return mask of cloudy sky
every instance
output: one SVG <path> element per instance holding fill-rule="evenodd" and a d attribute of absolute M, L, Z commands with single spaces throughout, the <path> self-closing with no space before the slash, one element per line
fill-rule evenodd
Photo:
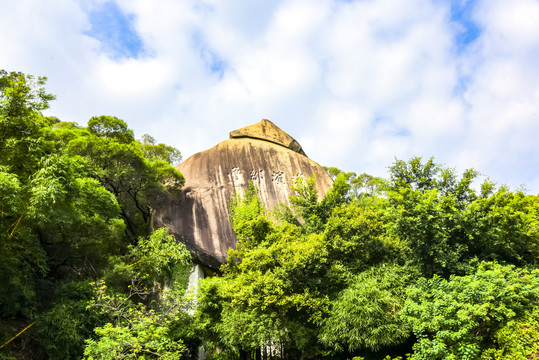
<path fill-rule="evenodd" d="M 514 189 L 524 184 L 531 194 L 539 192 L 539 0 L 228 0 L 78 0 L 0 0 L 0 68 L 48 77 L 48 90 L 57 96 L 49 114 L 84 125 L 92 115 L 114 115 L 127 121 L 138 137 L 148 132 L 159 141 L 179 148 L 185 158 L 228 138 L 228 131 L 268 118 L 297 139 L 311 158 L 323 165 L 382 176 L 395 158 L 408 159 L 414 155 L 430 158 L 460 171 L 472 167 L 499 184 L 507 184 Z"/>

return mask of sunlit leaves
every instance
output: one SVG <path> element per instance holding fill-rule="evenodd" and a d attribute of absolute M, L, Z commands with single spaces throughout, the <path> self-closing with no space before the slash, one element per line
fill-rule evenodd
<path fill-rule="evenodd" d="M 144 358 L 177 359 L 188 349 L 174 331 L 183 331 L 181 322 L 189 318 L 187 313 L 190 309 L 190 303 L 184 295 L 185 290 L 184 279 L 174 278 L 174 274 L 191 267 L 190 256 L 183 244 L 178 244 L 172 236 L 167 234 L 167 229 L 163 228 L 155 231 L 147 238 L 140 237 L 137 245 L 125 259 L 133 262 L 129 264 L 120 260 L 105 278 L 93 283 L 94 295 L 87 309 L 112 319 L 114 323 L 108 323 L 95 329 L 96 339 L 87 339 L 84 351 L 86 358 L 113 359 L 120 357 L 130 359 Z M 115 285 L 108 287 L 107 280 Z"/>
<path fill-rule="evenodd" d="M 136 308 L 132 308 L 128 312 L 125 317 L 131 320 L 129 324 L 120 323 L 116 324 L 108 323 L 104 326 L 95 328 L 95 332 L 98 338 L 98 340 L 88 339 L 84 351 L 85 359 L 156 359 L 179 360 L 187 349 L 182 342 L 171 339 L 169 335 L 169 330 L 170 322 L 163 320 L 161 316 L 154 311 L 146 312 Z"/>
<path fill-rule="evenodd" d="M 260 204 L 252 189 L 244 199 L 238 198 L 233 201 L 233 224 L 239 240 L 238 249 L 229 253 L 229 262 L 223 269 L 224 273 L 222 278 L 203 281 L 201 301 L 198 316 L 213 331 L 206 333 L 211 343 L 237 349 L 255 348 L 279 343 L 290 353 L 298 352 L 308 357 L 322 354 L 324 347 L 319 344 L 318 333 L 325 318 L 341 316 L 352 321 L 361 321 L 361 316 L 347 309 L 340 311 L 332 307 L 337 296 L 348 299 L 346 290 L 354 281 L 356 273 L 376 264 L 394 260 L 405 261 L 407 248 L 389 235 L 384 223 L 387 201 L 378 203 L 364 198 L 361 203 L 351 202 L 347 196 L 350 186 L 343 175 L 338 175 L 334 186 L 320 203 L 314 187 L 314 179 L 299 179 L 293 188 L 296 194 L 291 200 L 293 207 L 286 213 L 291 222 L 286 221 L 286 217 L 281 216 L 277 224 L 263 214 Z M 350 349 L 370 347 L 375 348 L 397 343 L 407 338 L 409 332 L 405 328 L 401 335 L 393 334 L 392 341 L 383 339 L 383 326 L 372 326 L 368 330 L 379 329 L 379 334 L 373 334 L 368 342 L 354 343 Z M 341 349 L 340 344 L 347 341 L 343 339 L 336 342 L 325 342 L 330 348 Z M 365 306 L 374 306 L 376 293 L 365 302 Z M 399 304 L 403 302 L 404 286 L 400 286 Z M 357 278 L 358 289 L 362 287 L 366 277 Z M 388 329 L 392 325 L 399 324 L 398 320 L 386 324 Z M 339 331 L 334 334 L 339 338 L 345 336 Z M 388 292 L 394 291 L 387 284 Z M 349 300 L 342 300 L 343 307 Z M 400 272 L 400 280 L 406 279 Z"/>
<path fill-rule="evenodd" d="M 406 297 L 406 288 L 413 281 L 414 269 L 405 266 L 383 265 L 379 267 L 373 267 L 366 271 L 359 274 L 352 279 L 350 285 L 340 293 L 337 299 L 333 302 L 330 315 L 322 321 L 321 332 L 319 336 L 322 342 L 341 351 L 346 349 L 350 351 L 366 348 L 377 350 L 385 346 L 399 344 L 410 336 L 410 328 L 406 321 L 399 316 Z"/>
<path fill-rule="evenodd" d="M 49 101 L 56 99 L 53 95 L 46 93 L 44 86 L 47 79 L 46 77 L 39 77 L 36 79 L 33 75 L 28 75 L 18 72 L 8 72 L 4 70 L 0 70 L 0 114 L 12 117 L 16 117 L 25 116 L 33 112 L 39 112 L 49 107 Z"/>
<path fill-rule="evenodd" d="M 89 165 L 90 176 L 97 178 L 104 187 L 115 195 L 121 208 L 121 213 L 126 223 L 126 230 L 131 242 L 135 243 L 137 236 L 146 235 L 150 232 L 153 214 L 157 205 L 162 198 L 168 194 L 177 194 L 185 180 L 182 174 L 164 160 L 153 158 L 146 158 L 142 149 L 141 144 L 134 140 L 132 132 L 122 120 L 112 117 L 101 116 L 90 121 L 88 131 L 80 136 L 70 139 L 67 145 L 67 150 L 70 154 L 82 156 Z"/>
<path fill-rule="evenodd" d="M 148 238 L 142 237 L 140 238 L 136 247 L 132 248 L 132 257 L 137 260 L 133 265 L 140 273 L 147 274 L 154 274 L 154 280 L 162 282 L 173 278 L 174 270 L 177 267 L 189 267 L 191 258 L 190 254 L 183 244 L 179 244 L 173 235 L 168 234 L 168 228 L 161 228 L 154 231 Z"/>
<path fill-rule="evenodd" d="M 155 140 L 151 135 L 145 134 L 140 141 L 141 147 L 145 157 L 151 160 L 161 160 L 165 162 L 170 165 L 176 165 L 180 162 L 182 158 L 181 154 L 179 150 L 171 146 L 162 143 L 156 144 Z"/>
<path fill-rule="evenodd" d="M 425 276 L 457 274 L 463 274 L 470 270 L 478 260 L 495 260 L 519 265 L 530 264 L 537 264 L 539 249 L 537 226 L 539 211 L 537 197 L 518 192 L 514 193 L 503 187 L 497 190 L 488 181 L 483 183 L 480 196 L 476 195 L 471 182 L 477 175 L 476 171 L 467 169 L 459 179 L 451 169 L 444 169 L 430 160 L 423 165 L 420 158 L 413 158 L 408 163 L 399 160 L 390 169 L 391 180 L 386 189 L 386 195 L 390 202 L 391 220 L 395 235 L 406 241 L 412 250 L 416 261 L 421 267 Z"/>
<path fill-rule="evenodd" d="M 133 130 L 129 129 L 125 121 L 113 116 L 99 116 L 93 117 L 88 121 L 88 129 L 90 133 L 99 137 L 111 139 L 115 140 L 121 143 L 130 143 L 134 141 L 134 134 Z"/>
<path fill-rule="evenodd" d="M 539 272 L 535 270 L 531 272 L 511 266 L 503 266 L 493 263 L 481 263 L 474 274 L 460 277 L 454 276 L 447 280 L 437 277 L 430 279 L 421 279 L 416 286 L 411 288 L 403 311 L 411 325 L 414 333 L 418 340 L 414 347 L 414 359 L 439 359 L 448 358 L 471 359 L 479 358 L 482 352 L 492 348 L 497 348 L 496 341 L 502 338 L 508 341 L 510 336 L 507 332 L 517 324 L 532 320 L 532 327 L 537 327 L 537 318 L 531 319 L 527 316 L 532 310 L 537 312 L 539 287 Z M 513 353 L 514 358 L 525 358 L 532 353 Z M 528 337 L 527 341 L 532 341 L 524 347 L 532 350 L 534 337 Z"/>
<path fill-rule="evenodd" d="M 11 173 L 0 171 L 0 217 L 5 218 L 11 216 L 12 219 L 21 209 L 20 208 L 22 204 L 20 203 L 21 199 L 21 184 L 17 176 Z"/>

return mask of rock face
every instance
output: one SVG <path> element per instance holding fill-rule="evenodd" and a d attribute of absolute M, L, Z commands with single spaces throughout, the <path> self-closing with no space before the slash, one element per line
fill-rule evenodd
<path fill-rule="evenodd" d="M 230 132 L 230 139 L 239 138 L 249 138 L 262 140 L 272 142 L 278 145 L 281 145 L 305 156 L 307 156 L 304 152 L 300 144 L 293 138 L 267 119 L 262 119 L 259 123 L 252 125 Z"/>
<path fill-rule="evenodd" d="M 181 196 L 167 201 L 156 215 L 156 220 L 169 228 L 180 238 L 199 261 L 210 268 L 216 268 L 225 261 L 228 249 L 236 246 L 236 238 L 230 226 L 229 213 L 230 200 L 235 192 L 244 195 L 250 180 L 258 188 L 259 196 L 269 210 L 281 202 L 289 205 L 289 197 L 294 194 L 290 188 L 294 179 L 299 176 L 309 177 L 316 176 L 316 188 L 321 198 L 328 191 L 332 184 L 332 180 L 318 164 L 306 157 L 299 143 L 271 122 L 265 119 L 257 124 L 245 127 L 230 133 L 230 139 L 222 142 L 211 149 L 195 154 L 177 166 L 187 180 Z"/>

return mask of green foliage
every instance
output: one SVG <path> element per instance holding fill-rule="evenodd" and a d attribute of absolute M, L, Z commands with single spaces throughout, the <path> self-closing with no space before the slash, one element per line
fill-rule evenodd
<path fill-rule="evenodd" d="M 92 288 L 88 282 L 69 282 L 61 286 L 57 291 L 56 297 L 60 300 L 48 311 L 41 315 L 37 324 L 39 335 L 42 339 L 42 343 L 45 350 L 49 357 L 53 359 L 79 359 L 83 352 L 85 339 L 93 337 L 93 328 L 103 325 L 105 320 L 97 314 L 87 309 L 87 305 L 93 294 Z"/>
<path fill-rule="evenodd" d="M 160 283 L 165 284 L 169 281 L 181 280 L 174 278 L 179 268 L 186 267 L 190 268 L 191 264 L 191 258 L 189 253 L 183 244 L 179 244 L 173 235 L 168 234 L 168 228 L 162 228 L 155 230 L 148 238 L 140 237 L 137 247 L 132 247 L 132 253 L 130 258 L 135 261 L 131 266 L 135 267 L 140 274 L 152 274 L 151 280 Z"/>
<path fill-rule="evenodd" d="M 0 164 L 5 171 L 26 177 L 32 174 L 40 157 L 51 152 L 54 144 L 48 139 L 49 127 L 51 120 L 41 115 L 41 111 L 49 108 L 49 102 L 55 97 L 46 93 L 44 89 L 46 78 L 41 78 L 36 79 L 32 76 L 14 72 L 9 73 L 0 69 Z"/>
<path fill-rule="evenodd" d="M 2 228 L 0 235 L 0 279 L 0 316 L 12 316 L 20 312 L 30 316 L 35 311 L 36 295 L 34 278 L 46 274 L 49 268 L 47 264 L 45 251 L 40 245 L 37 236 L 25 224 L 21 224 L 23 217 L 22 212 L 24 208 L 24 193 L 21 182 L 15 174 L 0 171 L 0 224 Z"/>
<path fill-rule="evenodd" d="M 45 92 L 45 79 L 1 70 L 0 75 L 0 335 L 4 343 L 30 324 L 36 324 L 31 330 L 0 349 L 0 358 L 186 358 L 193 358 L 203 339 L 210 358 L 229 359 L 256 357 L 264 351 L 274 358 L 373 358 L 460 359 L 529 359 L 539 354 L 539 270 L 539 198 L 486 182 L 475 188 L 472 184 L 479 174 L 471 168 L 460 176 L 430 159 L 397 160 L 389 169 L 389 179 L 325 168 L 334 180 L 332 189 L 320 200 L 315 179 L 297 178 L 289 204 L 268 215 L 251 183 L 244 196 L 231 199 L 231 223 L 239 241 L 218 276 L 201 281 L 197 298 L 185 292 L 191 264 L 189 254 L 166 229 L 155 229 L 153 214 L 163 198 L 179 194 L 185 178 L 170 165 L 180 161 L 180 152 L 145 135 L 138 141 L 124 121 L 112 116 L 92 117 L 86 127 L 41 115 L 55 97 Z"/>
<path fill-rule="evenodd" d="M 410 312 L 415 298 L 429 293 L 423 282 L 448 282 L 436 276 L 431 280 L 418 280 L 421 275 L 431 278 L 436 273 L 450 278 L 451 285 L 462 275 L 471 274 L 481 260 L 495 260 L 520 266 L 534 266 L 537 261 L 537 197 L 511 192 L 505 188 L 495 189 L 492 183 L 484 182 L 478 195 L 471 185 L 478 172 L 467 170 L 459 178 L 453 170 L 444 168 L 430 160 L 423 164 L 419 157 L 406 162 L 398 160 L 390 169 L 390 179 L 384 182 L 363 174 L 359 176 L 331 168 L 335 179 L 334 187 L 319 202 L 314 179 L 297 179 L 293 188 L 296 194 L 291 200 L 292 208 L 281 207 L 274 215 L 279 222 L 273 221 L 263 210 L 252 186 L 244 199 L 233 198 L 231 211 L 233 227 L 239 239 L 238 249 L 230 251 L 228 264 L 222 268 L 223 276 L 202 282 L 196 319 L 208 349 L 220 349 L 232 357 L 276 344 L 289 357 L 316 358 L 324 356 L 360 355 L 370 359 L 389 354 L 398 359 L 411 351 L 412 332 L 418 339 L 411 357 L 422 358 L 452 356 L 446 343 L 439 340 L 451 330 L 444 329 L 425 335 L 418 330 L 429 320 L 436 321 L 447 314 L 447 324 L 458 324 L 456 331 L 462 338 L 455 353 L 458 358 L 478 356 L 477 347 L 484 346 L 484 356 L 511 358 L 518 351 L 531 353 L 536 343 L 530 329 L 535 329 L 534 316 L 519 315 L 512 320 L 507 317 L 499 319 L 499 326 L 479 324 L 479 329 L 489 328 L 490 345 L 467 340 L 478 336 L 478 329 L 458 319 L 460 312 L 423 313 L 419 327 Z M 502 291 L 495 279 L 483 277 L 477 283 L 492 294 Z M 533 314 L 537 298 L 527 296 L 521 303 Z M 451 303 L 475 311 L 462 297 Z M 432 296 L 415 307 L 432 305 Z M 469 294 L 459 287 L 454 296 Z"/>
<path fill-rule="evenodd" d="M 2 312 L 13 315 L 20 311 L 28 315 L 32 312 L 35 306 L 35 284 L 36 276 L 50 274 L 62 278 L 77 269 L 79 276 L 86 271 L 92 272 L 104 264 L 108 252 L 118 244 L 123 232 L 123 223 L 118 219 L 119 209 L 115 198 L 94 180 L 87 177 L 83 169 L 84 165 L 79 159 L 55 154 L 40 159 L 36 166 L 37 170 L 31 177 L 24 179 L 23 185 L 14 174 L 2 173 L 2 192 L 9 191 L 10 195 L 2 196 L 10 207 L 2 211 L 0 223 L 5 230 L 4 246 L 0 254 L 3 269 L 0 281 L 10 290 L 6 293 L 6 298 L 1 300 Z"/>
<path fill-rule="evenodd" d="M 101 327 L 97 327 L 95 330 L 98 340 L 88 339 L 86 343 L 86 347 L 84 351 L 85 359 L 152 359 L 156 358 L 163 359 L 181 359 L 182 355 L 187 349 L 180 341 L 175 341 L 171 339 L 169 329 L 170 321 L 152 310 L 146 312 L 140 309 L 132 308 L 124 315 L 130 320 L 128 324 L 121 323 L 116 325 L 109 323 Z"/>
<path fill-rule="evenodd" d="M 189 321 L 190 301 L 184 296 L 186 279 L 174 278 L 174 274 L 182 273 L 181 268 L 191 268 L 190 255 L 183 244 L 178 244 L 172 235 L 167 235 L 167 229 L 163 228 L 155 231 L 147 238 L 140 238 L 137 247 L 132 248 L 131 254 L 127 259 L 134 262 L 130 264 L 119 262 L 105 278 L 116 286 L 109 287 L 106 279 L 93 283 L 94 297 L 89 303 L 88 309 L 113 321 L 95 328 L 96 339 L 87 339 L 84 351 L 85 357 L 89 359 L 97 358 L 114 359 L 119 357 L 128 359 L 147 358 L 179 359 L 187 349 L 179 335 L 190 338 L 189 332 L 181 323 Z"/>
<path fill-rule="evenodd" d="M 462 226 L 466 231 L 470 255 L 482 260 L 504 262 L 523 266 L 528 265 L 537 267 L 539 256 L 539 196 L 526 195 L 521 192 L 512 193 L 505 186 L 489 196 L 478 198 L 467 207 L 462 213 Z"/>
<path fill-rule="evenodd" d="M 323 210 L 318 202 L 318 193 L 315 188 L 316 181 L 316 177 L 314 176 L 311 178 L 306 179 L 302 177 L 298 177 L 293 184 L 292 189 L 296 194 L 290 198 L 290 202 L 292 205 L 292 209 L 295 214 L 300 220 L 306 232 L 315 232 L 320 230 L 323 226 Z"/>
<path fill-rule="evenodd" d="M 88 122 L 88 129 L 90 133 L 99 137 L 104 138 L 111 139 L 119 142 L 120 143 L 131 143 L 135 140 L 133 130 L 129 129 L 127 125 L 124 121 L 113 116 L 100 116 L 98 117 L 92 117 Z"/>
<path fill-rule="evenodd" d="M 49 270 L 46 255 L 44 250 L 40 245 L 37 236 L 21 225 L 21 230 L 15 229 L 17 236 L 7 236 L 3 234 L 0 238 L 2 245 L 0 248 L 0 286 L 2 290 L 0 293 L 0 317 L 11 317 L 19 314 L 29 317 L 33 316 L 36 310 L 37 303 L 36 288 L 36 279 L 43 277 Z M 12 226 L 17 226 L 15 222 Z"/>
<path fill-rule="evenodd" d="M 370 175 L 366 173 L 361 174 L 353 177 L 349 180 L 351 184 L 353 195 L 358 199 L 362 197 L 374 196 L 379 189 L 383 186 L 383 179 Z"/>
<path fill-rule="evenodd" d="M 340 351 L 346 349 L 350 351 L 366 348 L 376 351 L 385 346 L 400 344 L 410 336 L 410 328 L 408 324 L 400 315 L 406 296 L 406 288 L 412 282 L 414 271 L 408 266 L 384 265 L 372 268 L 359 274 L 352 279 L 350 285 L 340 293 L 337 299 L 333 302 L 330 314 L 322 323 L 319 337 L 322 342 Z"/>
<path fill-rule="evenodd" d="M 539 286 L 539 270 L 530 271 L 509 266 L 504 266 L 493 263 L 481 263 L 474 274 L 465 276 L 452 276 L 448 281 L 436 276 L 431 279 L 421 279 L 410 290 L 403 312 L 412 327 L 414 334 L 418 340 L 414 347 L 413 359 L 475 359 L 481 357 L 484 352 L 487 357 L 495 354 L 510 358 L 523 358 L 531 356 L 537 348 L 537 335 L 528 332 L 529 328 L 537 328 L 537 317 Z M 515 341 L 518 332 L 528 335 L 519 338 L 520 342 Z"/>
<path fill-rule="evenodd" d="M 390 169 L 390 179 L 385 190 L 391 205 L 391 212 L 394 234 L 408 243 L 414 255 L 414 260 L 421 268 L 425 276 L 429 277 L 435 274 L 446 276 L 453 274 L 464 274 L 469 271 L 477 261 L 494 260 L 521 265 L 537 265 L 537 256 L 539 249 L 538 226 L 539 210 L 537 197 L 518 193 L 513 193 L 503 187 L 494 192 L 493 184 L 487 182 L 483 183 L 481 195 L 477 196 L 471 186 L 472 181 L 478 174 L 473 170 L 466 170 L 460 180 L 451 169 L 445 169 L 436 164 L 431 159 L 423 165 L 420 158 L 414 158 L 408 163 L 398 160 Z"/>
<path fill-rule="evenodd" d="M 116 297 L 128 299 L 131 307 L 145 309 L 142 318 L 134 311 L 132 320 L 155 322 L 148 310 L 161 311 L 174 291 L 177 303 L 188 304 L 183 295 L 189 260 L 185 249 L 177 247 L 175 239 L 162 228 L 153 233 L 153 211 L 162 197 L 178 193 L 184 181 L 183 176 L 168 163 L 179 158 L 179 152 L 171 147 L 138 142 L 124 121 L 114 117 L 104 116 L 91 118 L 86 128 L 41 114 L 55 97 L 47 93 L 44 87 L 46 79 L 0 70 L 0 334 L 4 342 L 35 320 L 38 337 L 28 335 L 25 339 L 30 344 L 22 346 L 19 338 L 0 350 L 0 358 L 11 354 L 17 357 L 81 358 L 85 340 L 96 337 L 93 328 L 104 326 L 112 313 L 99 313 L 87 307 L 94 292 L 87 283 L 98 280 L 110 282 Z M 184 338 L 190 346 L 198 346 L 192 333 L 190 317 L 182 310 L 166 318 L 168 341 L 175 343 Z M 172 345 L 168 349 L 182 352 L 184 347 Z M 132 283 L 136 290 L 127 288 Z"/>
<path fill-rule="evenodd" d="M 46 77 L 39 77 L 36 79 L 33 75 L 28 75 L 18 72 L 8 72 L 4 70 L 0 70 L 0 113 L 4 114 L 10 117 L 22 117 L 35 112 L 39 112 L 49 108 L 49 102 L 55 99 L 53 95 L 46 93 L 44 86 L 47 79 Z"/>
<path fill-rule="evenodd" d="M 379 192 L 384 183 L 383 179 L 364 173 L 358 175 L 353 172 L 346 172 L 334 167 L 326 167 L 322 167 L 335 182 L 338 176 L 343 176 L 349 184 L 350 188 L 349 196 L 352 198 L 357 199 L 374 196 L 378 192 Z"/>
<path fill-rule="evenodd" d="M 494 333 L 493 339 L 496 346 L 485 350 L 482 354 L 482 359 L 513 359 L 518 358 L 527 359 L 531 358 L 539 353 L 539 307 L 534 305 L 533 310 L 517 321 L 510 321 Z"/>
<path fill-rule="evenodd" d="M 151 135 L 145 134 L 140 141 L 142 151 L 145 157 L 151 160 L 161 160 L 171 165 L 175 165 L 179 163 L 182 158 L 181 154 L 179 150 L 171 146 L 161 143 L 155 145 L 155 140 Z"/>
<path fill-rule="evenodd" d="M 117 246 L 123 231 L 123 223 L 119 218 L 119 208 L 116 199 L 97 182 L 88 176 L 85 161 L 81 158 L 64 155 L 61 144 L 55 141 L 53 127 L 58 120 L 43 117 L 40 112 L 48 107 L 48 102 L 55 98 L 44 91 L 45 77 L 35 80 L 32 76 L 2 71 L 0 75 L 0 96 L 1 100 L 0 117 L 0 195 L 1 199 L 0 212 L 0 241 L 0 283 L 3 290 L 0 294 L 0 313 L 4 316 L 32 316 L 42 301 L 40 292 L 49 293 L 50 282 L 40 280 L 45 276 L 62 281 L 70 277 L 86 276 L 102 266 L 106 261 L 107 253 Z"/>
<path fill-rule="evenodd" d="M 215 349 L 221 346 L 222 351 L 228 349 L 222 347 L 223 344 L 220 340 L 220 329 L 222 322 L 222 316 L 223 308 L 226 304 L 225 297 L 221 290 L 224 286 L 226 280 L 220 277 L 209 277 L 199 282 L 199 292 L 197 295 L 195 318 L 195 327 L 201 338 L 205 340 L 205 349 Z"/>
<path fill-rule="evenodd" d="M 366 269 L 384 262 L 398 261 L 403 263 L 410 257 L 410 250 L 404 243 L 390 233 L 387 228 L 388 215 L 387 217 L 388 203 L 383 198 L 376 201 L 366 199 L 360 202 L 356 202 L 336 208 L 329 220 L 324 235 L 331 258 L 342 263 L 346 263 L 348 268 L 357 273 Z"/>
<path fill-rule="evenodd" d="M 134 140 L 132 133 L 121 119 L 101 116 L 90 120 L 88 132 L 69 141 L 66 148 L 69 154 L 82 156 L 88 162 L 90 175 L 95 178 L 109 191 L 116 197 L 120 206 L 122 216 L 126 224 L 126 233 L 132 243 L 136 242 L 137 237 L 147 235 L 152 231 L 155 208 L 164 196 L 178 193 L 183 185 L 185 180 L 182 174 L 171 166 L 165 160 L 145 157 L 141 144 Z"/>
<path fill-rule="evenodd" d="M 229 255 L 232 261 L 234 257 L 241 256 L 241 250 L 255 247 L 263 241 L 270 230 L 271 232 L 271 223 L 264 215 L 265 211 L 257 195 L 257 191 L 253 183 L 249 181 L 249 186 L 247 190 L 244 199 L 238 194 L 231 198 L 229 211 L 232 228 L 237 236 L 238 242 L 237 251 L 231 251 Z"/>
<path fill-rule="evenodd" d="M 233 226 L 239 238 L 238 250 L 229 250 L 229 263 L 222 268 L 223 277 L 202 280 L 196 318 L 208 348 L 221 348 L 233 353 L 278 345 L 291 357 L 313 358 L 329 354 L 326 345 L 339 352 L 342 343 L 354 343 L 349 349 L 384 346 L 401 342 L 410 333 L 405 327 L 401 335 L 394 334 L 393 341 L 382 338 L 383 330 L 392 326 L 392 321 L 375 325 L 375 319 L 369 329 L 380 328 L 368 341 L 357 345 L 359 340 L 344 340 L 342 332 L 335 333 L 341 340 L 333 342 L 328 339 L 323 346 L 319 341 L 321 328 L 330 333 L 330 325 L 323 329 L 320 324 L 334 324 L 340 321 L 337 316 L 350 317 L 354 314 L 334 309 L 346 308 L 348 294 L 356 294 L 352 284 L 360 284 L 365 280 L 354 275 L 360 270 L 388 261 L 405 261 L 408 248 L 390 237 L 384 224 L 385 209 L 389 203 L 365 199 L 361 202 L 350 202 L 347 195 L 350 188 L 344 177 L 339 175 L 332 188 L 320 203 L 314 187 L 314 178 L 297 181 L 295 187 L 296 195 L 292 200 L 293 210 L 289 209 L 291 223 L 280 218 L 280 224 L 276 224 L 263 213 L 253 187 L 244 199 L 234 198 L 231 211 Z M 364 304 L 381 308 L 383 300 L 377 303 L 377 293 L 369 297 Z M 404 292 L 402 288 L 394 291 L 401 293 L 400 304 Z M 295 220 L 299 214 L 304 223 Z M 388 286 L 387 295 L 392 291 Z M 332 298 L 346 299 L 341 301 Z M 388 300 L 390 306 L 395 305 Z"/>
<path fill-rule="evenodd" d="M 349 201 L 348 194 L 350 187 L 344 174 L 338 174 L 332 187 L 320 202 L 318 200 L 318 193 L 315 188 L 316 182 L 316 175 L 311 178 L 298 177 L 293 184 L 292 189 L 296 194 L 290 198 L 291 209 L 281 208 L 277 215 L 279 219 L 285 221 L 296 224 L 301 226 L 303 232 L 308 233 L 322 232 L 334 208 Z"/>
<path fill-rule="evenodd" d="M 326 285 L 321 283 L 320 278 L 311 275 L 324 270 L 324 246 L 320 236 L 313 234 L 306 239 L 296 237 L 297 229 L 290 226 L 267 237 L 269 243 L 244 252 L 241 262 L 227 268 L 219 292 L 220 296 L 225 299 L 221 316 L 221 325 L 216 328 L 221 337 L 228 346 L 237 346 L 241 348 L 254 348 L 264 345 L 268 345 L 273 341 L 290 345 L 307 346 L 314 341 L 311 328 L 327 310 L 329 303 L 328 298 L 318 289 Z M 304 339 L 304 335 L 309 335 L 310 339 Z"/>
<path fill-rule="evenodd" d="M 293 351 L 312 355 L 317 353 L 316 343 L 315 324 L 328 309 L 329 299 L 319 289 L 328 285 L 321 282 L 320 277 L 312 276 L 313 273 L 324 272 L 327 253 L 322 236 L 318 234 L 303 234 L 297 226 L 287 223 L 276 225 L 264 215 L 254 187 L 251 186 L 244 199 L 237 197 L 232 201 L 231 213 L 233 226 L 238 235 L 239 243 L 237 250 L 229 252 L 229 262 L 223 269 L 224 273 L 222 278 L 206 279 L 201 282 L 200 292 L 196 316 L 198 325 L 209 349 L 221 348 L 232 354 L 256 349 L 262 346 L 281 346 Z"/>

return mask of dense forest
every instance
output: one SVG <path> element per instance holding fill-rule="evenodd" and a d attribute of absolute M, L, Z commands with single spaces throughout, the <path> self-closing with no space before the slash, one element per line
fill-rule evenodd
<path fill-rule="evenodd" d="M 385 179 L 326 168 L 335 183 L 320 202 L 314 187 L 316 179 L 297 178 L 290 207 L 283 205 L 268 213 L 257 196 L 257 189 L 251 185 L 245 197 L 231 198 L 231 223 L 238 238 L 238 248 L 229 251 L 228 260 L 215 275 L 200 281 L 197 295 L 188 290 L 187 281 L 193 262 L 187 249 L 153 219 L 162 197 L 178 194 L 186 180 L 172 165 L 181 160 L 180 152 L 145 135 L 137 139 L 124 121 L 112 116 L 93 116 L 85 127 L 42 114 L 54 97 L 46 92 L 45 79 L 14 72 L 0 71 L 0 359 L 260 359 L 539 359 L 539 197 L 487 181 L 477 184 L 479 173 L 471 169 L 460 174 L 429 159 L 394 160 Z"/>

